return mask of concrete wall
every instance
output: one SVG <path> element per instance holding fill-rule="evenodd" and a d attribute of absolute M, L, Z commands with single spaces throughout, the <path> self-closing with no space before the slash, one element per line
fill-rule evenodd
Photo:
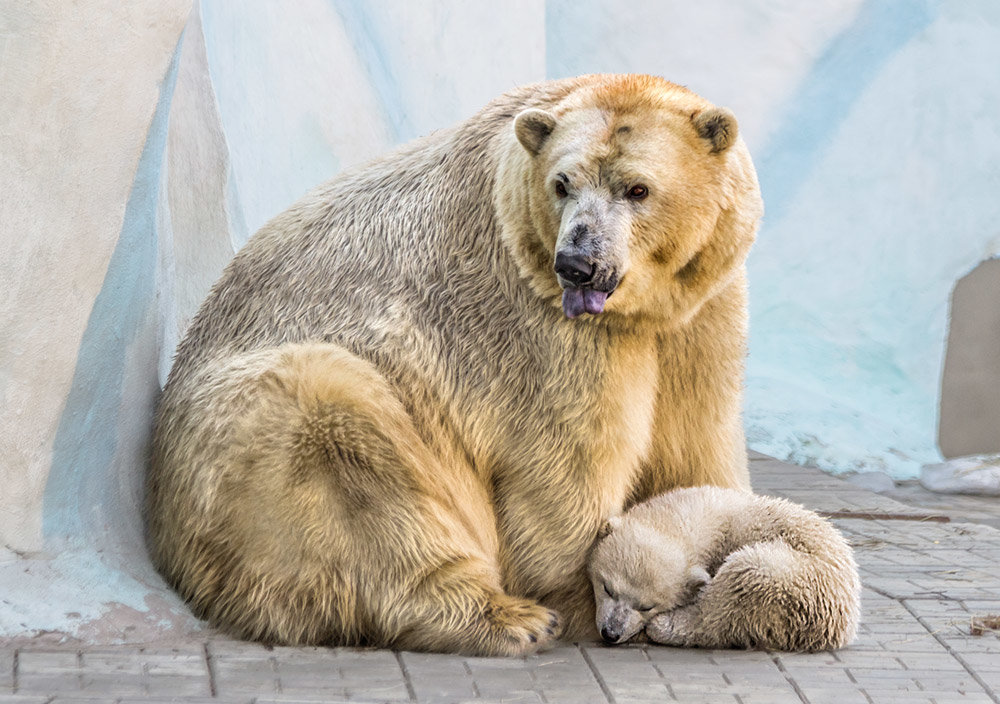
<path fill-rule="evenodd" d="M 198 304 L 229 258 L 261 224 L 319 181 L 390 146 L 468 116 L 491 97 L 519 83 L 592 71 L 641 71 L 666 75 L 735 110 L 759 168 L 768 214 L 750 265 L 753 320 L 746 421 L 755 448 L 835 470 L 883 468 L 902 478 L 940 455 L 935 442 L 949 295 L 956 279 L 999 251 L 1000 113 L 1000 6 L 993 1 L 869 0 L 664 2 L 637 8 L 621 0 L 524 0 L 496 5 L 448 0 L 365 2 L 251 0 L 235 3 L 164 0 L 131 2 L 30 0 L 0 10 L 0 283 L 0 577 L 0 636 L 49 630 L 97 639 L 143 639 L 169 626 L 176 631 L 199 627 L 150 569 L 143 551 L 140 506 L 144 457 L 155 396 L 166 377 L 173 349 Z"/>
<path fill-rule="evenodd" d="M 939 445 L 944 456 L 949 458 L 981 454 L 1000 454 L 1000 259 L 994 259 L 980 265 L 956 284 L 952 296 L 949 332 L 942 380 L 939 422 Z"/>

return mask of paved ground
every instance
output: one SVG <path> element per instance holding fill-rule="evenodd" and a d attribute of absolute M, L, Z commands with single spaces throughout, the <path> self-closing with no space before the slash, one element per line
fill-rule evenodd
<path fill-rule="evenodd" d="M 895 489 L 882 494 L 906 504 L 922 508 L 926 510 L 953 516 L 962 520 L 991 526 L 1000 529 L 1000 497 L 984 497 L 980 496 L 936 493 L 923 488 L 917 480 L 896 483 Z"/>
<path fill-rule="evenodd" d="M 51 646 L 38 643 L 0 644 L 0 703 L 173 701 L 236 702 L 515 702 L 615 703 L 672 701 L 741 704 L 803 702 L 812 704 L 1000 702 L 1000 634 L 988 630 L 974 636 L 976 618 L 1000 614 L 1000 532 L 991 526 L 1000 514 L 998 499 L 934 499 L 904 487 L 896 495 L 916 497 L 922 505 L 912 507 L 812 470 L 794 467 L 754 454 L 750 468 L 758 492 L 784 496 L 830 514 L 854 544 L 865 587 L 863 625 L 857 642 L 842 651 L 814 654 L 694 650 L 647 646 L 605 647 L 595 644 L 565 645 L 537 656 L 521 659 L 491 659 L 405 653 L 378 650 L 266 648 L 217 636 L 182 644 L 108 647 Z"/>

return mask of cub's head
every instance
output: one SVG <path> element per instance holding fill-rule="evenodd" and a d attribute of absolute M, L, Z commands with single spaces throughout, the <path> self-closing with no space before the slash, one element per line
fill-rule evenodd
<path fill-rule="evenodd" d="M 596 627 L 606 643 L 624 643 L 639 633 L 654 616 L 692 602 L 700 589 L 711 580 L 704 567 L 691 564 L 680 544 L 645 524 L 627 517 L 610 518 L 598 535 L 598 540 L 591 554 L 589 569 L 596 602 Z"/>
<path fill-rule="evenodd" d="M 741 270 L 762 213 L 756 176 L 732 114 L 671 83 L 648 76 L 598 76 L 590 77 L 555 106 L 525 110 L 514 118 L 511 151 L 501 165 L 497 204 L 506 237 L 522 270 L 537 293 L 561 305 L 567 317 L 608 313 L 649 316 L 682 324 Z"/>

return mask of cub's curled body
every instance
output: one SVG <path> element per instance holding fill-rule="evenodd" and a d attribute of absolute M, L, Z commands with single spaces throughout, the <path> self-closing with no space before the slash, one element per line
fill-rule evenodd
<path fill-rule="evenodd" d="M 817 514 L 786 500 L 706 486 L 673 490 L 633 507 L 625 515 L 609 519 L 591 558 L 591 573 L 597 603 L 597 625 L 606 641 L 623 643 L 644 628 L 650 640 L 668 645 L 719 648 L 739 647 L 799 651 L 816 651 L 846 646 L 855 636 L 860 614 L 860 583 L 851 548 L 837 530 Z"/>
<path fill-rule="evenodd" d="M 157 567 L 200 614 L 234 634 L 278 644 L 361 644 L 481 654 L 519 654 L 547 645 L 560 633 L 577 639 L 593 635 L 593 601 L 586 575 L 586 554 L 600 525 L 628 503 L 675 486 L 704 483 L 744 488 L 748 482 L 739 410 L 746 316 L 744 262 L 762 212 L 754 171 L 731 114 L 664 80 L 641 76 L 591 76 L 528 86 L 500 97 L 472 118 L 332 180 L 268 223 L 232 261 L 185 333 L 160 404 L 148 485 L 149 541 Z"/>

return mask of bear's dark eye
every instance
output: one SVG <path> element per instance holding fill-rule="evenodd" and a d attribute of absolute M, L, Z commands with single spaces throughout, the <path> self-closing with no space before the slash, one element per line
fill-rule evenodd
<path fill-rule="evenodd" d="M 555 189 L 556 195 L 560 198 L 565 198 L 567 195 L 567 189 L 562 181 L 557 181 L 555 184 Z"/>
<path fill-rule="evenodd" d="M 629 189 L 626 193 L 626 197 L 631 200 L 641 200 L 647 197 L 648 193 L 648 188 L 644 185 L 640 184 L 636 184 Z"/>

